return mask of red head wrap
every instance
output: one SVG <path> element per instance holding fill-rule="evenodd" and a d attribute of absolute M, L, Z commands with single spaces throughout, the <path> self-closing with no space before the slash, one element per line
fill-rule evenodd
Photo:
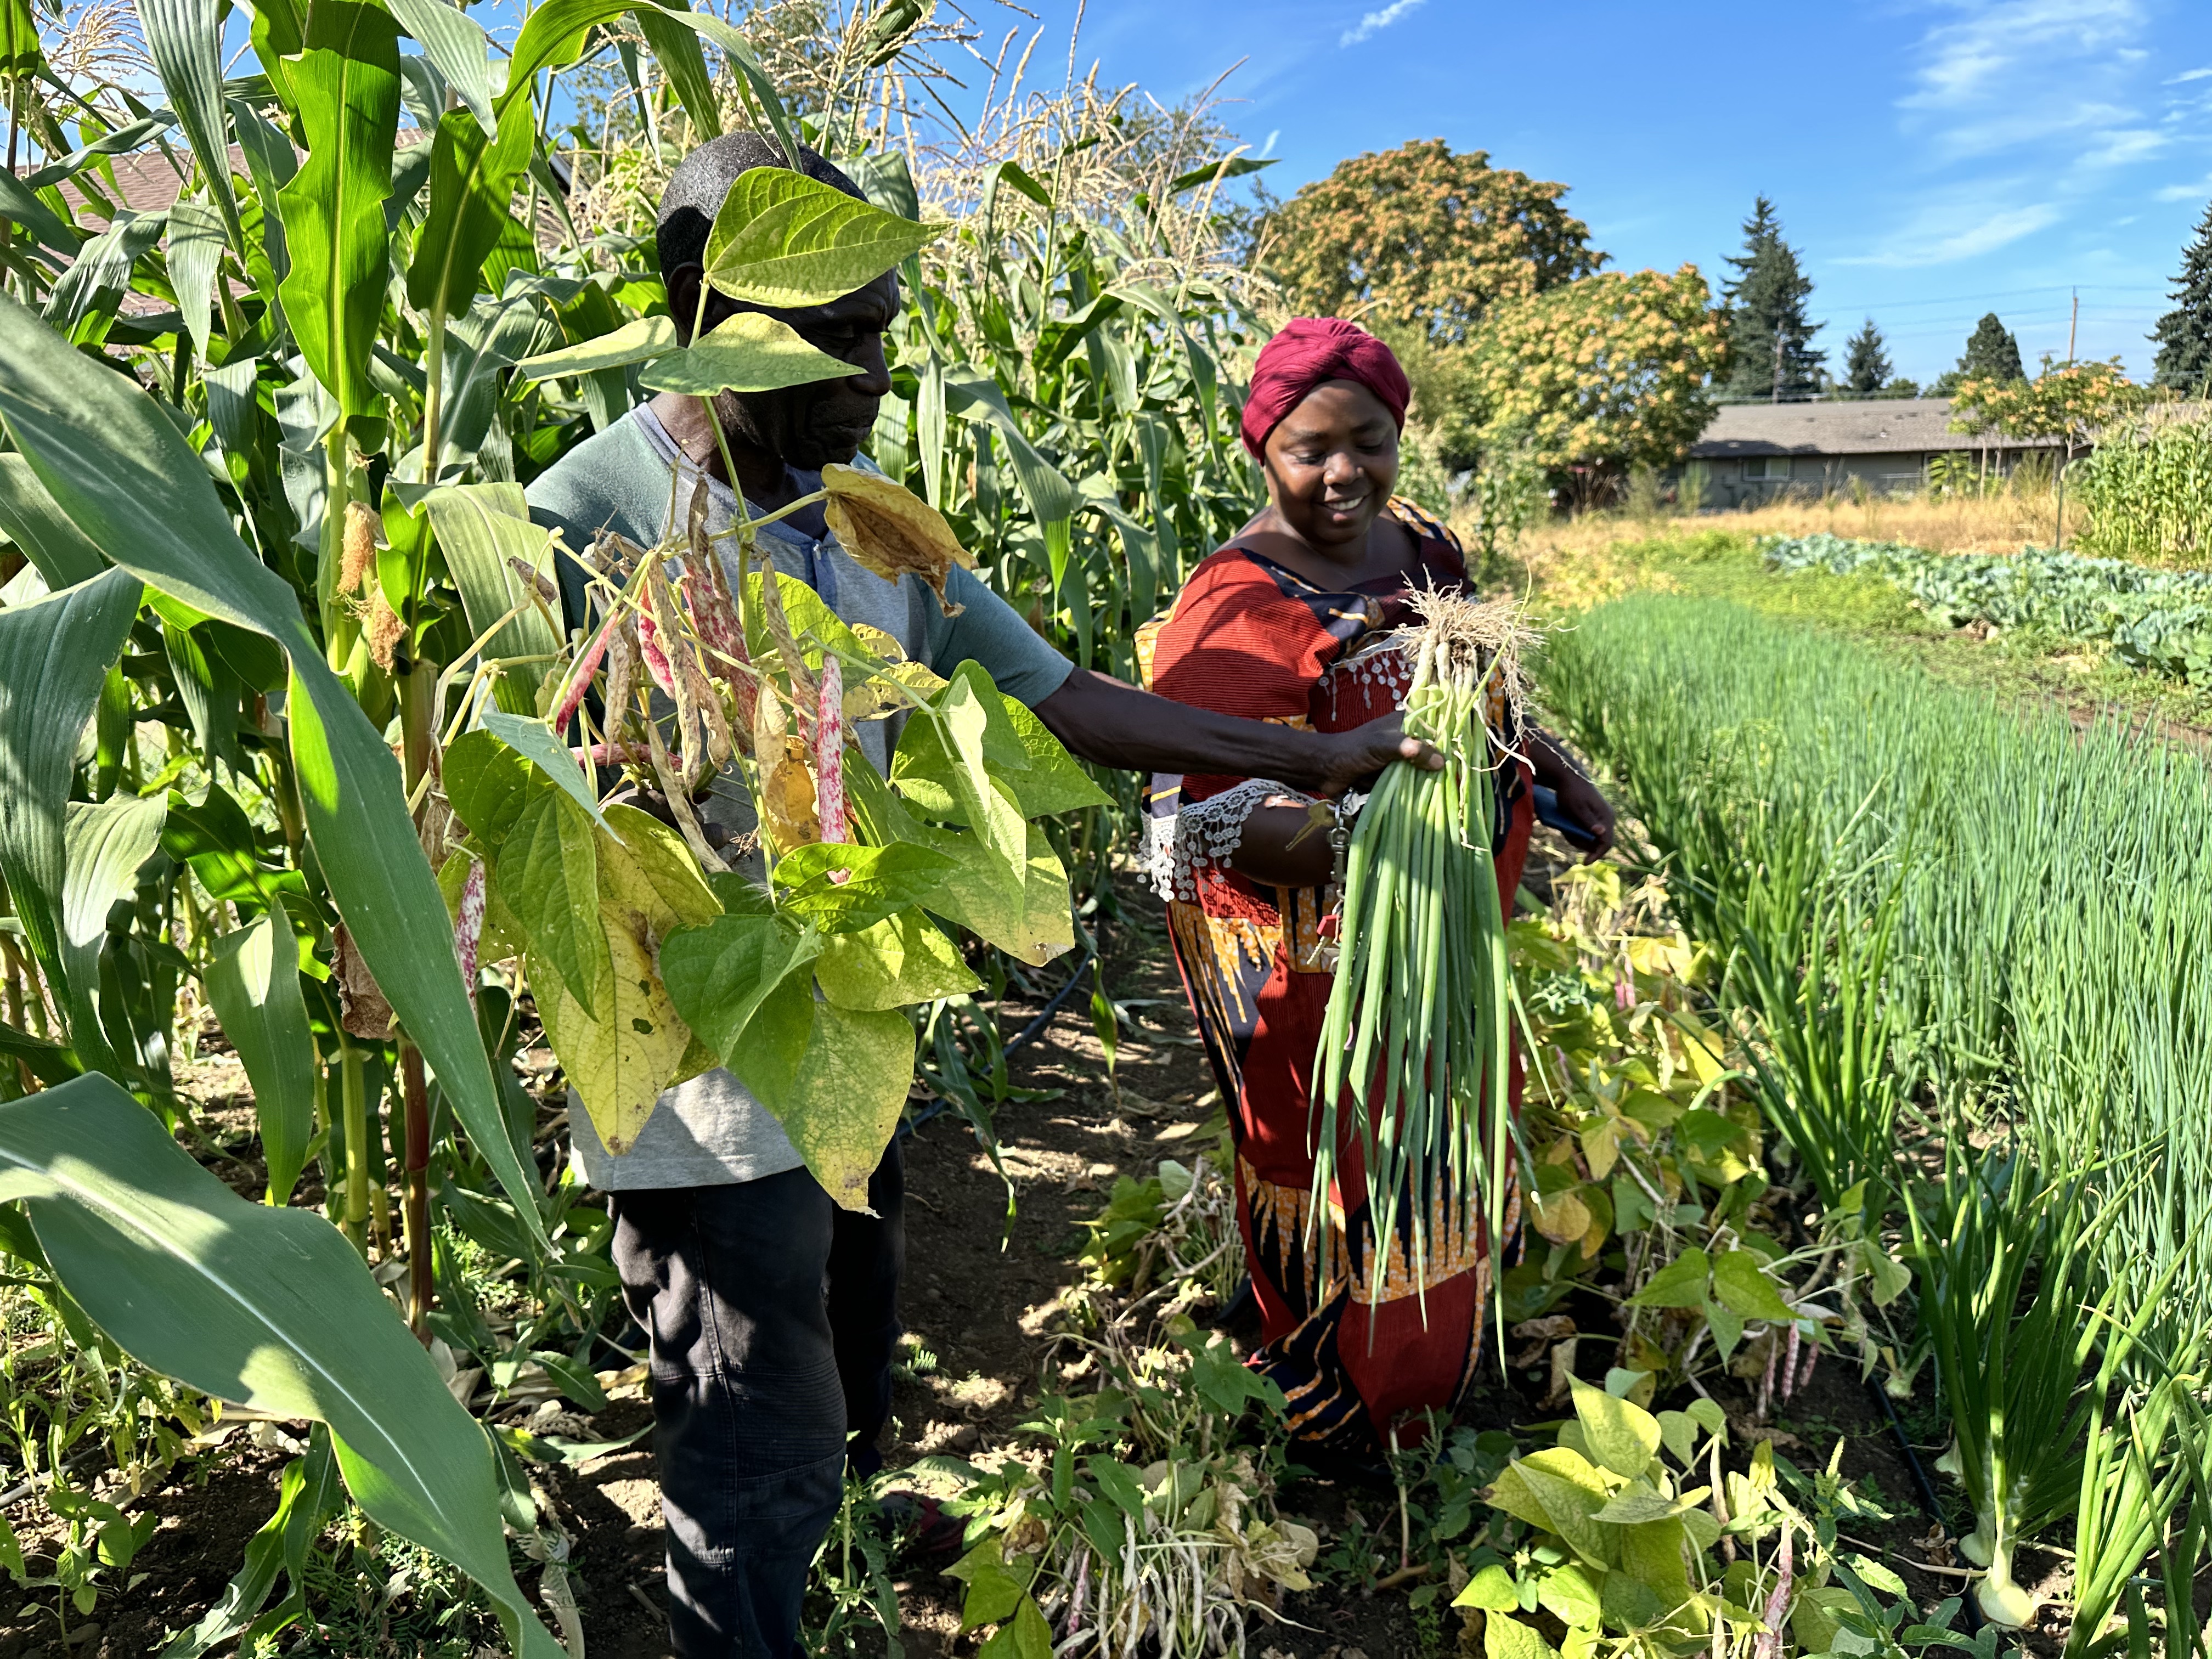
<path fill-rule="evenodd" d="M 1269 434 L 1319 384 L 1330 380 L 1350 380 L 1367 386 L 1385 405 L 1401 432 L 1410 394 L 1409 381 L 1387 344 L 1354 325 L 1339 319 L 1297 319 L 1276 333 L 1258 356 L 1242 419 L 1242 436 L 1246 447 L 1257 459 Z"/>

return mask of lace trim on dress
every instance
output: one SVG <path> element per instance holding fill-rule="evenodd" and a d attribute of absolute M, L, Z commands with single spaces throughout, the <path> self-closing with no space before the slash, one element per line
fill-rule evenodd
<path fill-rule="evenodd" d="M 1308 805 L 1318 799 L 1270 779 L 1248 779 L 1201 802 L 1181 806 L 1177 811 L 1151 819 L 1148 830 L 1146 866 L 1155 890 L 1164 899 L 1198 903 L 1201 888 L 1225 874 L 1240 847 L 1245 825 L 1255 811 L 1269 803 Z"/>

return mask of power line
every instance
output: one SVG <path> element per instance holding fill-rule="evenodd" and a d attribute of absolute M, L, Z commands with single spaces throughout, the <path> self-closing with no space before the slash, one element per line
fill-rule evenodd
<path fill-rule="evenodd" d="M 1818 301 L 1824 308 L 1869 312 L 1942 304 L 1972 304 L 2029 295 L 2072 292 L 2075 284 L 2057 283 L 2039 287 L 1948 296 L 1869 302 L 1831 301 L 1822 297 Z M 2112 291 L 2141 293 L 2148 284 L 2135 283 L 2080 284 L 2081 291 Z"/>

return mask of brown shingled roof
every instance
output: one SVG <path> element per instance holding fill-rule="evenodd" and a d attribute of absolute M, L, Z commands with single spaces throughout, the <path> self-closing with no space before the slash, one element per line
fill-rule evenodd
<path fill-rule="evenodd" d="M 1948 398 L 1723 404 L 1688 454 L 1694 459 L 1712 459 L 1778 455 L 1921 454 L 1963 449 L 2057 447 L 2057 439 L 2016 439 L 1952 431 L 1952 401 Z"/>

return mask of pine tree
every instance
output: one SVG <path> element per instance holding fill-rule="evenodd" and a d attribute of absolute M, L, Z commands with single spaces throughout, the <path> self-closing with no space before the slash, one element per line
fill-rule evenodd
<path fill-rule="evenodd" d="M 1884 339 L 1872 318 L 1867 319 L 1861 331 L 1847 342 L 1846 371 L 1843 386 L 1854 396 L 1864 398 L 1877 396 L 1890 381 L 1893 366 L 1886 350 Z"/>
<path fill-rule="evenodd" d="M 1984 315 L 1971 335 L 1957 366 L 1958 377 L 1995 380 L 2004 385 L 2026 378 L 2016 337 L 2004 327 L 1995 312 Z"/>
<path fill-rule="evenodd" d="M 2155 384 L 2205 394 L 2208 380 L 2212 380 L 2212 205 L 2208 205 L 2193 240 L 2185 251 L 2181 270 L 2169 295 L 2177 307 L 2160 320 L 2152 337 L 2160 345 L 2153 377 Z"/>
<path fill-rule="evenodd" d="M 1737 275 L 1724 284 L 1724 306 L 1729 315 L 1732 371 L 1728 388 L 1730 396 L 1748 399 L 1809 397 L 1819 390 L 1825 353 L 1811 349 L 1810 337 L 1822 325 L 1808 321 L 1804 308 L 1814 285 L 1801 272 L 1796 252 L 1785 242 L 1771 202 L 1762 195 L 1757 198 L 1753 216 L 1743 223 L 1744 254 L 1726 259 Z"/>

